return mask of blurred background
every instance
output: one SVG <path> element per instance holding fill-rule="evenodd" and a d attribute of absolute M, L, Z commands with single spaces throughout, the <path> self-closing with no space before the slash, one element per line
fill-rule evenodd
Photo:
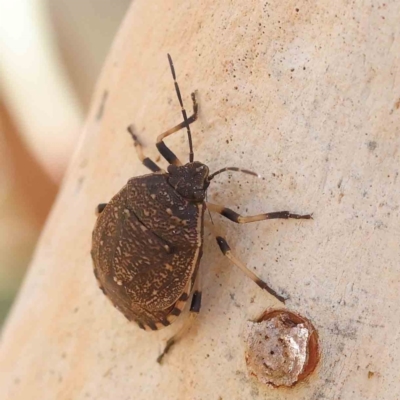
<path fill-rule="evenodd" d="M 90 103 L 91 94 L 112 41 L 132 0 L 0 0 L 0 327 L 4 321 L 28 266 L 45 220 L 55 198 L 64 173 L 79 137 L 82 124 Z"/>

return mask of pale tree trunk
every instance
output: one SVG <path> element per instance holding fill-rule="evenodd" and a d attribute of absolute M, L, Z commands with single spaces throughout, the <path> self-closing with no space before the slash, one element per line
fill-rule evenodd
<path fill-rule="evenodd" d="M 3 332 L 0 356 L 1 399 L 331 399 L 400 399 L 400 217 L 399 212 L 400 170 L 400 1 L 387 0 L 385 4 L 371 1 L 238 1 L 136 0 L 132 6 L 114 44 L 95 93 L 82 140 L 64 182 L 63 188 L 45 229 L 21 293 Z M 291 389 L 266 387 L 248 374 L 245 364 L 243 334 L 247 321 L 256 318 L 266 309 L 281 308 L 280 303 L 243 276 L 219 251 L 211 234 L 206 231 L 204 254 L 201 264 L 203 280 L 203 309 L 189 332 L 160 365 L 155 361 L 166 340 L 183 322 L 185 315 L 174 325 L 158 332 L 145 333 L 115 310 L 97 287 L 90 258 L 91 232 L 95 222 L 94 206 L 111 198 L 130 177 L 148 173 L 138 160 L 126 127 L 133 122 L 148 154 L 154 160 L 158 158 L 154 143 L 157 135 L 180 121 L 181 117 L 165 53 L 172 54 L 186 107 L 190 110 L 190 92 L 197 88 L 200 109 L 199 120 L 192 125 L 195 156 L 215 170 L 228 165 L 256 170 L 264 179 L 238 174 L 220 176 L 210 187 L 209 200 L 248 214 L 289 209 L 298 213 L 314 212 L 314 221 L 267 221 L 241 226 L 215 215 L 214 222 L 225 235 L 237 255 L 278 291 L 290 295 L 286 307 L 308 318 L 318 330 L 322 355 L 320 364 L 307 380 Z M 182 160 L 188 160 L 188 146 L 184 131 L 166 139 Z"/>

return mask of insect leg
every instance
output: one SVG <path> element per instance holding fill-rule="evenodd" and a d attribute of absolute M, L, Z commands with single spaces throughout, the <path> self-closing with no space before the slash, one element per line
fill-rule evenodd
<path fill-rule="evenodd" d="M 274 219 L 312 219 L 312 214 L 308 214 L 302 215 L 290 213 L 289 211 L 283 211 L 260 214 L 252 216 L 242 216 L 230 209 L 220 205 L 209 203 L 207 203 L 207 207 L 211 212 L 215 212 L 220 214 L 225 217 L 234 222 L 242 224 L 265 220 Z"/>
<path fill-rule="evenodd" d="M 262 280 L 250 270 L 247 268 L 248 267 L 233 255 L 229 246 L 225 239 L 221 236 L 217 236 L 216 239 L 222 253 L 238 267 L 240 268 L 243 273 L 257 284 L 261 288 L 265 290 L 272 295 L 278 300 L 285 304 L 285 298 L 279 295 L 276 291 L 269 287 L 267 283 Z"/>
<path fill-rule="evenodd" d="M 139 140 L 137 136 L 134 132 L 133 126 L 131 124 L 127 129 L 131 136 L 134 142 L 134 146 L 136 150 L 138 157 L 143 164 L 145 166 L 153 172 L 165 172 L 155 163 L 149 158 L 144 156 L 142 148 L 142 145 Z"/>
<path fill-rule="evenodd" d="M 184 337 L 187 332 L 193 324 L 195 318 L 198 314 L 200 312 L 202 295 L 200 279 L 200 271 L 197 276 L 196 281 L 194 287 L 190 308 L 190 313 L 188 317 L 182 326 L 177 333 L 172 336 L 167 342 L 165 347 L 163 351 L 157 359 L 157 362 L 161 364 L 164 356 L 167 354 L 171 347 Z"/>
<path fill-rule="evenodd" d="M 97 204 L 99 205 L 97 206 L 95 211 L 96 215 L 97 216 L 102 213 L 102 212 L 105 208 L 107 205 L 107 203 L 99 203 L 101 204 Z"/>
<path fill-rule="evenodd" d="M 186 127 L 185 120 L 179 124 L 163 133 L 158 136 L 156 145 L 161 155 L 171 164 L 178 165 L 182 165 L 181 161 L 177 158 L 175 154 L 166 146 L 163 140 L 170 135 Z M 198 110 L 198 105 L 196 100 L 195 93 L 192 93 L 191 96 L 193 104 L 193 114 L 186 120 L 189 125 L 197 120 Z"/>

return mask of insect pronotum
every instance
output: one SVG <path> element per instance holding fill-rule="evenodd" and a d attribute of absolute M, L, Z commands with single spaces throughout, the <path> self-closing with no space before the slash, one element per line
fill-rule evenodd
<path fill-rule="evenodd" d="M 211 174 L 205 164 L 194 160 L 194 156 L 190 126 L 197 119 L 198 109 L 195 93 L 191 94 L 194 113 L 188 117 L 184 107 L 172 60 L 168 54 L 169 63 L 183 119 L 181 123 L 158 136 L 156 146 L 169 165 L 166 172 L 143 153 L 142 147 L 132 125 L 128 127 L 139 159 L 152 172 L 147 175 L 131 178 L 123 188 L 106 204 L 101 204 L 97 207 L 98 217 L 93 233 L 92 254 L 95 275 L 102 291 L 111 301 L 130 321 L 134 321 L 144 330 L 157 330 L 169 325 L 178 317 L 191 295 L 190 313 L 195 316 L 201 309 L 201 287 L 196 279 L 202 254 L 205 209 L 220 214 L 230 220 L 240 224 L 273 219 L 311 219 L 311 215 L 300 215 L 285 211 L 273 212 L 250 216 L 243 216 L 226 207 L 205 201 L 207 189 L 215 176 L 226 171 L 238 171 L 256 176 L 256 173 L 235 167 L 225 167 Z M 260 287 L 281 301 L 285 300 L 234 256 L 225 238 L 217 234 L 216 240 L 222 253 Z M 164 139 L 185 127 L 189 146 L 189 163 L 183 164 L 164 142 Z M 158 359 L 160 361 L 169 348 L 182 336 L 185 327 L 167 342 L 165 349 Z"/>

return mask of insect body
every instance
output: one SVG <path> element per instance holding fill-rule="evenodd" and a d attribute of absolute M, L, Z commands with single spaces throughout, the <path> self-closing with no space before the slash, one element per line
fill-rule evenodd
<path fill-rule="evenodd" d="M 93 236 L 93 255 L 96 275 L 106 294 L 129 320 L 135 320 L 141 328 L 154 330 L 169 325 L 173 318 L 179 314 L 188 297 L 194 281 L 201 256 L 203 240 L 203 216 L 205 208 L 203 203 L 205 178 L 208 174 L 208 167 L 196 162 L 182 167 L 171 166 L 169 174 L 157 173 L 131 179 L 123 189 L 113 198 L 100 215 Z M 177 190 L 170 185 L 175 182 L 193 183 L 192 195 L 199 201 L 191 201 L 179 194 L 180 183 L 176 184 Z"/>
<path fill-rule="evenodd" d="M 98 209 L 99 216 L 93 232 L 92 253 L 95 275 L 102 291 L 111 301 L 129 320 L 134 321 L 144 330 L 157 330 L 169 325 L 181 313 L 192 292 L 191 311 L 198 314 L 201 304 L 201 288 L 195 286 L 203 244 L 204 213 L 206 209 L 220 214 L 237 223 L 245 223 L 278 218 L 310 219 L 312 215 L 299 215 L 284 211 L 244 217 L 225 207 L 205 202 L 206 192 L 212 179 L 218 174 L 230 170 L 256 175 L 249 171 L 233 167 L 226 167 L 210 175 L 208 166 L 194 160 L 191 137 L 190 126 L 197 118 L 198 106 L 193 92 L 193 115 L 188 117 L 184 108 L 171 57 L 168 55 L 176 91 L 182 110 L 183 122 L 159 136 L 157 140 L 157 147 L 160 153 L 170 163 L 166 172 L 143 154 L 142 147 L 132 127 L 128 128 L 133 140 L 138 155 L 143 164 L 153 172 L 150 174 L 133 178 L 116 194 L 108 204 L 99 204 Z M 189 140 L 190 155 L 188 163 L 184 165 L 164 143 L 164 138 L 186 127 Z M 225 239 L 217 234 L 216 239 L 222 252 L 248 276 L 261 287 L 283 302 L 284 298 L 280 296 L 235 257 Z M 168 343 L 165 352 L 176 339 L 174 336 Z"/>

